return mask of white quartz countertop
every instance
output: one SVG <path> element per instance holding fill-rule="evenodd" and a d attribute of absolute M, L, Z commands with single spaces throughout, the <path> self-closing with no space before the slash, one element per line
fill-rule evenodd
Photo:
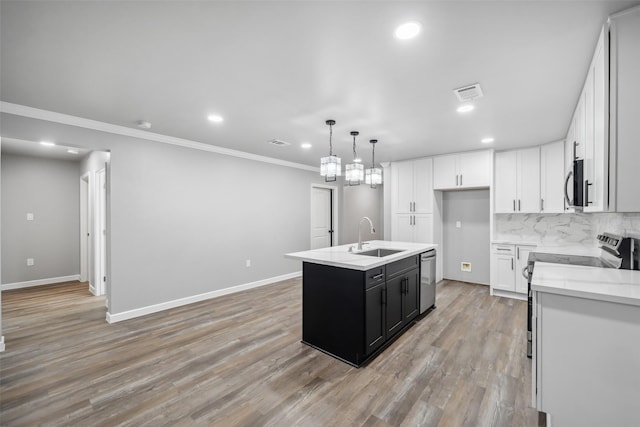
<path fill-rule="evenodd" d="M 533 291 L 544 292 L 631 305 L 640 306 L 640 271 L 616 269 L 536 262 L 531 284 Z"/>
<path fill-rule="evenodd" d="M 431 249 L 435 249 L 439 245 L 431 244 L 406 242 L 373 240 L 368 242 L 363 247 L 363 251 L 380 248 L 385 249 L 398 249 L 403 251 L 384 257 L 377 257 L 362 255 L 358 255 L 357 253 L 349 252 L 349 248 L 357 246 L 357 243 L 299 252 L 286 254 L 285 257 L 318 264 L 365 271 L 377 267 L 405 258 L 422 253 Z"/>

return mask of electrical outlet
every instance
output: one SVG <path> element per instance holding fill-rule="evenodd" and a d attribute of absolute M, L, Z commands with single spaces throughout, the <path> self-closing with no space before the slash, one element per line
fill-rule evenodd
<path fill-rule="evenodd" d="M 27 261 L 27 266 L 34 266 L 34 259 L 32 258 L 28 258 Z"/>
<path fill-rule="evenodd" d="M 461 221 L 456 221 L 456 222 L 455 224 L 456 228 L 461 228 Z"/>
<path fill-rule="evenodd" d="M 26 220 L 29 221 L 34 221 L 34 214 L 32 213 L 27 213 L 26 216 Z"/>
<path fill-rule="evenodd" d="M 246 267 L 251 267 L 251 261 L 252 260 L 248 259 L 246 261 Z"/>
<path fill-rule="evenodd" d="M 461 262 L 461 271 L 467 272 L 471 272 L 472 271 L 471 267 L 471 263 L 469 262 Z"/>

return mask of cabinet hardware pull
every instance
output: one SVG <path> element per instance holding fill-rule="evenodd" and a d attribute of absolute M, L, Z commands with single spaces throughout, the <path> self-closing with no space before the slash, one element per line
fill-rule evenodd
<path fill-rule="evenodd" d="M 544 211 L 544 200 L 545 199 L 541 198 L 541 211 Z"/>
<path fill-rule="evenodd" d="M 519 261 L 520 257 L 519 252 L 519 247 L 516 248 L 517 252 L 517 258 Z"/>
<path fill-rule="evenodd" d="M 514 260 L 515 259 L 511 258 L 511 268 L 513 271 L 514 267 Z"/>
<path fill-rule="evenodd" d="M 580 144 L 576 141 L 574 141 L 573 144 L 573 160 L 578 160 L 577 151 L 577 146 Z"/>
<path fill-rule="evenodd" d="M 521 201 L 522 200 L 518 199 L 518 211 L 521 211 Z"/>
<path fill-rule="evenodd" d="M 384 273 L 380 273 L 380 274 L 373 276 L 370 278 L 376 280 L 381 278 L 384 277 Z"/>
<path fill-rule="evenodd" d="M 594 203 L 591 201 L 589 201 L 589 186 L 591 186 L 594 184 L 589 182 L 588 178 L 585 182 L 584 196 L 585 206 L 589 206 L 587 205 L 592 204 Z"/>
<path fill-rule="evenodd" d="M 499 251 L 509 251 L 512 249 L 508 248 L 495 248 Z"/>
<path fill-rule="evenodd" d="M 460 174 L 460 186 L 464 185 L 463 184 L 463 176 L 464 175 Z"/>
<path fill-rule="evenodd" d="M 456 176 L 456 186 L 460 185 L 458 183 L 458 181 L 459 177 L 458 179 L 459 175 L 457 173 Z"/>
<path fill-rule="evenodd" d="M 516 209 L 516 202 L 514 198 L 513 200 L 513 210 L 515 213 Z"/>

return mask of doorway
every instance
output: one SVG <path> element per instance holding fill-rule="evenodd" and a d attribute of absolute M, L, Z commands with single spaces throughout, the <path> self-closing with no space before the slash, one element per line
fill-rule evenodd
<path fill-rule="evenodd" d="M 100 296 L 105 295 L 106 276 L 106 169 L 102 168 L 96 172 L 95 207 L 95 228 L 94 232 L 95 252 L 95 282 L 96 295 Z"/>
<path fill-rule="evenodd" d="M 310 250 L 334 246 L 338 243 L 337 228 L 337 187 L 316 184 L 312 184 L 311 191 L 310 222 Z"/>

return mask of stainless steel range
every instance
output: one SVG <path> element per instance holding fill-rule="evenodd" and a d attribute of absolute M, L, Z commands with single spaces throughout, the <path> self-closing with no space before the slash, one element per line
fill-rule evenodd
<path fill-rule="evenodd" d="M 527 355 L 530 359 L 532 355 L 532 298 L 531 281 L 533 274 L 534 267 L 536 262 L 541 262 L 605 268 L 640 270 L 640 260 L 638 259 L 639 253 L 640 241 L 634 238 L 624 237 L 605 232 L 597 237 L 601 251 L 600 256 L 591 256 L 560 254 L 541 252 L 530 252 L 528 259 L 528 264 L 522 272 L 523 276 L 528 279 L 528 304 L 527 327 Z"/>

